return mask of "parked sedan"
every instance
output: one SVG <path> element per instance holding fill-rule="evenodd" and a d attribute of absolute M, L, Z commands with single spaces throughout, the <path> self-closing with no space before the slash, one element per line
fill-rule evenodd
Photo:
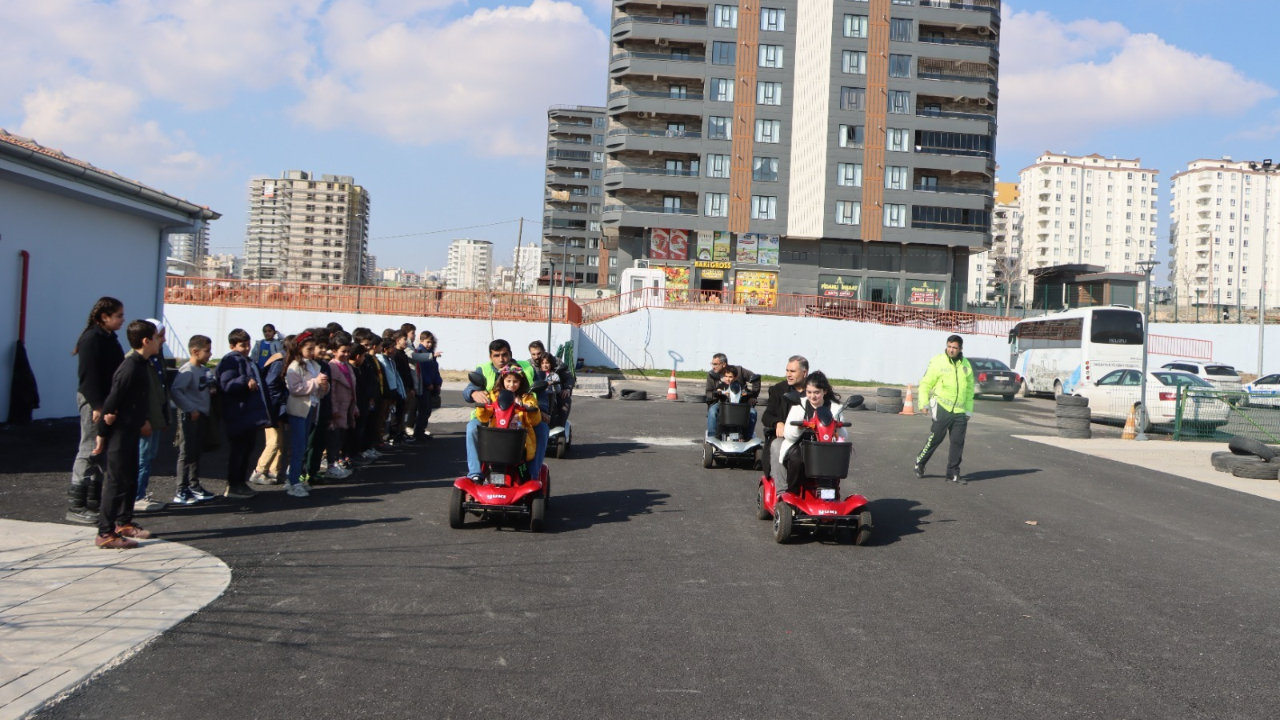
<path fill-rule="evenodd" d="M 1141 369 L 1120 369 L 1107 374 L 1092 383 L 1080 383 L 1074 394 L 1088 398 L 1092 418 L 1124 422 L 1139 399 L 1141 391 Z M 1185 372 L 1159 369 L 1148 372 L 1147 393 L 1148 422 L 1145 429 L 1149 431 L 1152 425 L 1174 426 L 1177 418 L 1177 403 L 1179 387 L 1212 391 L 1216 388 L 1198 376 Z M 1193 393 L 1184 400 L 1183 417 L 1184 427 L 1203 428 L 1215 428 L 1227 424 L 1231 407 L 1220 395 L 1197 396 Z"/>
<path fill-rule="evenodd" d="M 975 396 L 984 394 L 1001 395 L 1005 401 L 1012 401 L 1021 384 L 1021 377 L 1000 360 L 989 358 L 968 358 L 975 374 Z"/>
<path fill-rule="evenodd" d="M 1247 394 L 1249 404 L 1267 407 L 1280 407 L 1280 374 L 1272 374 L 1261 377 L 1250 383 L 1244 385 L 1243 389 Z"/>

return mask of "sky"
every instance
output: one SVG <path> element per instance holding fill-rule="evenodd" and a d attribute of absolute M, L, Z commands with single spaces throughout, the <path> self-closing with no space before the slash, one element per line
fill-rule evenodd
<path fill-rule="evenodd" d="M 211 229 L 211 252 L 242 254 L 249 180 L 293 169 L 352 176 L 371 193 L 370 250 L 382 267 L 443 268 L 448 242 L 457 236 L 493 240 L 498 264 L 509 263 L 520 217 L 526 218 L 524 242 L 540 236 L 547 106 L 555 104 L 604 104 L 609 0 L 537 0 L 507 3 L 418 0 L 0 0 L 0 127 L 222 213 Z M 1161 260 L 1167 264 L 1168 177 L 1198 158 L 1280 159 L 1280 65 L 1270 58 L 1280 6 L 1260 1 L 1080 0 L 1071 3 L 1025 0 L 1003 8 L 998 144 L 999 179 L 1010 182 L 1043 151 L 1138 158 L 1161 173 Z"/>

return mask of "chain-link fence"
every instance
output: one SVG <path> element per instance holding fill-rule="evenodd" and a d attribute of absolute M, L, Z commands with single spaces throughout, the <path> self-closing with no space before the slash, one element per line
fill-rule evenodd
<path fill-rule="evenodd" d="M 1280 443 L 1280 397 L 1265 397 L 1249 394 L 1242 390 L 1224 390 L 1193 386 L 1180 386 L 1176 395 L 1176 414 L 1173 430 L 1174 440 L 1204 440 L 1224 442 L 1237 435 L 1272 444 Z"/>

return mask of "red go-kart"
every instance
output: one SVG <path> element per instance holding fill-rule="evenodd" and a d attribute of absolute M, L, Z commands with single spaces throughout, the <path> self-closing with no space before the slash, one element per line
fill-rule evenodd
<path fill-rule="evenodd" d="M 451 493 L 449 509 L 449 524 L 451 528 L 462 528 L 468 513 L 483 519 L 511 519 L 527 521 L 530 532 L 542 532 L 546 510 L 550 497 L 550 475 L 547 466 L 543 465 L 537 479 L 528 477 L 525 456 L 526 429 L 511 427 L 515 414 L 516 399 L 506 390 L 500 392 L 497 402 L 486 405 L 495 415 L 495 427 L 480 426 L 476 446 L 482 469 L 482 480 L 477 482 L 469 477 L 458 478 Z"/>
<path fill-rule="evenodd" d="M 775 542 L 786 543 L 797 528 L 806 528 L 816 533 L 851 534 L 854 544 L 863 546 L 870 538 L 873 529 L 871 513 L 866 509 L 868 499 L 855 493 L 841 499 L 839 482 L 847 477 L 853 446 L 838 436 L 838 429 L 846 426 L 824 406 L 807 420 L 790 423 L 805 428 L 800 445 L 804 460 L 805 476 L 798 485 L 799 493 L 785 492 L 777 502 L 773 477 L 763 476 L 759 484 L 756 517 L 762 520 L 773 519 Z"/>

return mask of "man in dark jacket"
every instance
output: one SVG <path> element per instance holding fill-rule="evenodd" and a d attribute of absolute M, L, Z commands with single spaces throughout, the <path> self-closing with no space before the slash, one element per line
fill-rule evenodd
<path fill-rule="evenodd" d="M 247 483 L 252 462 L 251 454 L 258 430 L 271 424 L 268 403 L 257 366 L 249 358 L 251 350 L 249 333 L 238 328 L 230 333 L 228 339 L 231 350 L 219 363 L 214 371 L 223 397 L 223 419 L 229 446 L 229 452 L 226 497 L 240 499 L 251 498 L 256 494 Z"/>
<path fill-rule="evenodd" d="M 719 396 L 717 391 L 725 370 L 729 365 L 726 354 L 718 353 L 712 357 L 711 370 L 707 375 L 703 398 L 709 405 L 707 416 L 707 436 L 715 436 L 719 412 Z M 755 408 L 761 388 L 760 376 L 741 366 L 736 366 L 735 376 L 743 386 L 742 400 L 752 405 L 751 416 L 751 424 L 747 431 L 746 440 L 753 437 L 756 418 Z"/>
<path fill-rule="evenodd" d="M 782 434 L 777 425 L 785 421 L 793 405 L 784 397 L 787 393 L 793 391 L 803 394 L 805 389 L 805 381 L 808 375 L 809 363 L 803 356 L 796 355 L 789 358 L 785 371 L 784 379 L 769 388 L 767 405 L 761 419 L 765 438 L 764 469 L 766 476 L 771 476 L 771 447 L 775 439 Z"/>
<path fill-rule="evenodd" d="M 101 418 L 98 430 L 99 437 L 106 442 L 107 467 L 98 522 L 99 529 L 95 544 L 103 549 L 129 549 L 137 547 L 136 540 L 150 538 L 151 534 L 133 523 L 133 503 L 137 482 L 141 438 L 151 434 L 150 413 L 151 367 L 148 359 L 157 353 L 161 345 L 155 325 L 145 320 L 136 320 L 129 325 L 127 332 L 130 345 L 135 351 L 129 354 L 114 373 L 110 390 L 101 407 Z"/>
<path fill-rule="evenodd" d="M 124 353 L 116 334 L 124 324 L 124 307 L 115 298 L 102 298 L 95 307 L 90 322 L 77 342 L 78 377 L 77 398 L 81 428 L 81 442 L 74 462 L 68 496 L 67 521 L 85 524 L 96 524 L 103 482 L 102 457 L 93 455 L 102 406 L 110 390 L 114 373 L 123 361 Z"/>

